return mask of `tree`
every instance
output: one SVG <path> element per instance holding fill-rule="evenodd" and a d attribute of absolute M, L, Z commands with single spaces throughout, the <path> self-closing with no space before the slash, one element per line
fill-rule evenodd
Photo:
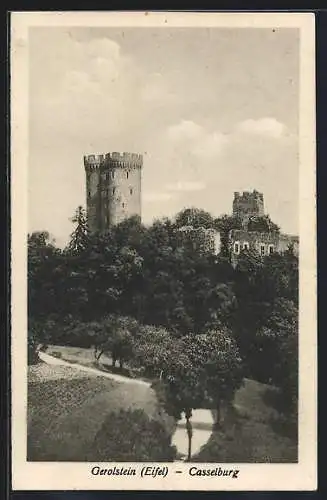
<path fill-rule="evenodd" d="M 143 238 L 145 237 L 147 230 L 142 224 L 139 216 L 133 216 L 124 220 L 112 228 L 112 233 L 114 238 L 117 245 L 123 247 L 130 247 L 138 251 L 142 246 L 143 242 Z"/>
<path fill-rule="evenodd" d="M 51 327 L 50 322 L 44 323 L 42 321 L 29 318 L 28 323 L 28 365 L 33 365 L 39 363 L 39 358 L 38 354 L 41 348 L 45 348 L 48 342 L 49 338 L 49 334 L 47 326 Z"/>
<path fill-rule="evenodd" d="M 115 367 L 118 360 L 121 370 L 125 362 L 131 358 L 133 351 L 134 341 L 138 332 L 139 328 L 137 321 L 131 318 L 118 316 L 119 315 L 110 315 L 100 323 L 91 323 L 90 333 L 93 337 L 94 354 L 97 364 L 99 361 L 101 356 L 105 353 L 110 355 L 112 359 L 112 366 Z"/>
<path fill-rule="evenodd" d="M 249 376 L 266 383 L 273 380 L 276 369 L 275 362 L 279 348 L 279 338 L 297 318 L 298 300 L 298 265 L 297 258 L 293 255 L 281 255 L 275 254 L 262 258 L 256 253 L 248 252 L 240 255 L 235 271 L 235 277 L 234 290 L 237 303 L 237 307 L 233 320 L 233 332 L 247 367 Z"/>
<path fill-rule="evenodd" d="M 62 265 L 62 255 L 60 250 L 56 248 L 54 240 L 47 231 L 37 231 L 28 235 L 28 313 L 30 318 L 46 318 L 51 314 L 56 311 L 60 288 L 60 275 L 55 271 Z"/>
<path fill-rule="evenodd" d="M 184 347 L 183 351 L 188 357 L 192 366 L 196 368 L 196 375 L 198 379 L 198 383 L 204 393 L 203 400 L 213 404 L 217 412 L 216 424 L 220 425 L 222 403 L 230 403 L 234 396 L 236 390 L 241 386 L 244 375 L 242 361 L 238 348 L 235 342 L 225 329 L 220 331 L 212 331 L 194 336 L 191 335 L 183 338 Z"/>
<path fill-rule="evenodd" d="M 141 369 L 144 375 L 151 378 L 161 378 L 164 372 L 166 373 L 171 362 L 170 358 L 173 345 L 173 338 L 165 328 L 148 325 L 142 327 L 139 335 L 136 339 L 134 345 L 132 362 L 135 367 Z"/>
<path fill-rule="evenodd" d="M 297 414 L 298 392 L 298 362 L 299 358 L 298 353 L 298 329 L 280 339 L 277 365 L 276 370 L 276 377 L 275 379 L 282 392 L 283 402 L 284 407 L 290 414 L 295 416 Z"/>
<path fill-rule="evenodd" d="M 237 301 L 231 284 L 219 283 L 217 285 L 212 287 L 210 295 L 207 303 L 210 314 L 210 319 L 201 327 L 205 331 L 209 331 L 213 329 L 218 325 L 223 326 L 231 326 L 234 313 L 237 307 Z"/>
<path fill-rule="evenodd" d="M 266 215 L 262 216 L 253 216 L 249 219 L 248 224 L 248 231 L 263 232 L 269 232 L 279 233 L 280 229 L 278 225 L 273 222 L 272 221 L 269 216 L 270 215 Z"/>
<path fill-rule="evenodd" d="M 89 339 L 89 343 L 93 348 L 94 358 L 96 363 L 98 364 L 100 359 L 104 352 L 106 344 L 111 333 L 111 329 L 108 327 L 108 323 L 101 321 L 98 322 L 94 321 L 81 324 L 79 322 L 77 326 L 79 333 Z"/>
<path fill-rule="evenodd" d="M 110 413 L 97 434 L 89 454 L 88 460 L 95 460 L 105 462 L 111 461 L 116 462 L 173 462 L 176 455 L 176 449 L 171 443 L 171 436 L 160 421 L 149 417 L 143 410 L 139 409 L 134 410 L 130 409 Z"/>
<path fill-rule="evenodd" d="M 293 301 L 296 305 L 298 302 L 298 283 L 299 279 L 298 262 L 298 257 L 291 252 L 286 251 L 283 255 L 275 254 L 265 257 L 264 261 L 262 290 L 265 294 L 269 293 L 273 301 L 275 297 L 285 297 L 285 299 Z"/>
<path fill-rule="evenodd" d="M 193 409 L 201 407 L 204 401 L 204 393 L 198 371 L 198 367 L 192 364 L 190 358 L 184 350 L 184 345 L 183 340 L 175 340 L 170 347 L 170 351 L 166 366 L 161 372 L 161 378 L 153 382 L 152 387 L 155 391 L 160 404 L 161 404 L 167 414 L 173 417 L 177 420 L 181 420 L 183 413 L 186 420 L 186 429 L 188 440 L 188 452 L 187 461 L 191 460 L 192 441 L 193 433 L 191 418 Z"/>
<path fill-rule="evenodd" d="M 152 387 L 155 391 L 159 402 L 165 410 L 167 414 L 179 420 L 184 412 L 186 418 L 189 444 L 189 460 L 191 452 L 192 428 L 190 420 L 192 413 L 192 408 L 197 407 L 200 403 L 201 398 L 203 394 L 201 389 L 198 384 L 198 380 L 194 373 L 194 367 L 190 366 L 190 361 L 184 350 L 184 344 L 182 339 L 177 339 L 171 336 L 165 329 L 148 326 L 143 328 L 141 333 L 135 345 L 134 351 L 133 362 L 136 367 L 143 367 L 143 373 L 154 380 Z"/>
<path fill-rule="evenodd" d="M 165 352 L 163 357 L 160 352 L 152 358 L 153 374 L 157 374 L 154 367 L 157 362 L 161 370 L 159 379 L 154 382 L 153 386 L 159 400 L 167 413 L 179 420 L 184 412 L 188 439 L 188 460 L 191 460 L 192 430 L 192 409 L 203 407 L 204 404 L 213 404 L 217 411 L 217 425 L 220 421 L 220 411 L 222 402 L 231 401 L 237 388 L 241 385 L 243 378 L 242 364 L 236 344 L 224 331 L 205 334 L 184 336 L 180 339 L 171 339 L 165 338 Z"/>
<path fill-rule="evenodd" d="M 276 300 L 272 309 L 263 326 L 257 331 L 253 346 L 252 362 L 258 379 L 274 384 L 281 389 L 285 396 L 286 402 L 289 396 L 291 401 L 295 393 L 295 386 L 297 386 L 297 366 L 298 356 L 297 352 L 298 330 L 298 310 L 296 306 L 292 301 L 288 301 L 284 299 Z"/>
<path fill-rule="evenodd" d="M 187 208 L 181 211 L 176 215 L 175 220 L 175 224 L 176 228 L 180 228 L 186 226 L 191 226 L 195 229 L 199 228 L 203 228 L 207 229 L 214 228 L 214 220 L 210 213 L 204 210 L 191 207 L 192 208 Z"/>
<path fill-rule="evenodd" d="M 229 234 L 232 229 L 242 229 L 242 221 L 240 217 L 227 215 L 225 214 L 214 220 L 214 225 L 215 229 L 220 232 L 221 251 L 221 255 L 227 257 L 229 256 Z"/>
<path fill-rule="evenodd" d="M 71 220 L 76 226 L 71 236 L 67 249 L 67 251 L 73 255 L 80 255 L 84 251 L 85 251 L 88 245 L 89 230 L 88 228 L 86 210 L 81 206 L 79 206 Z"/>
<path fill-rule="evenodd" d="M 28 365 L 34 365 L 38 363 L 39 362 L 38 351 L 39 341 L 38 332 L 34 330 L 36 329 L 30 327 L 29 325 L 28 332 Z"/>

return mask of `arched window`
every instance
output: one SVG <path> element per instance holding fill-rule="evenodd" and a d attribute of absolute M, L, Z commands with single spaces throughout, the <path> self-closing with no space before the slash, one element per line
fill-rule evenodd
<path fill-rule="evenodd" d="M 265 254 L 265 245 L 261 244 L 260 248 L 260 252 L 261 256 L 264 256 Z"/>
<path fill-rule="evenodd" d="M 126 175 L 127 180 L 129 177 L 129 172 L 127 170 Z"/>
<path fill-rule="evenodd" d="M 134 194 L 133 193 L 133 189 L 131 187 L 130 189 L 130 195 Z"/>
<path fill-rule="evenodd" d="M 234 252 L 235 254 L 239 254 L 240 252 L 240 246 L 239 242 L 235 242 L 234 245 Z"/>

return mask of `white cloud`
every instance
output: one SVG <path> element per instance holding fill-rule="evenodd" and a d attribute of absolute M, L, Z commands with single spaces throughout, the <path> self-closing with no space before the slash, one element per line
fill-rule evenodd
<path fill-rule="evenodd" d="M 146 202 L 158 202 L 167 201 L 173 198 L 173 196 L 171 193 L 161 192 L 146 192 L 148 193 L 144 193 L 142 197 L 142 200 Z"/>
<path fill-rule="evenodd" d="M 166 186 L 167 190 L 175 192 L 185 192 L 200 191 L 206 188 L 206 184 L 202 182 L 194 182 L 190 181 L 190 182 L 185 181 L 181 181 L 174 184 L 169 184 Z"/>
<path fill-rule="evenodd" d="M 219 131 L 208 131 L 202 126 L 190 120 L 182 120 L 177 124 L 171 125 L 167 131 L 167 136 L 175 152 L 181 157 L 185 156 L 189 158 L 191 155 L 197 162 L 200 160 L 206 162 L 217 159 L 220 155 L 228 141 L 227 136 Z"/>
<path fill-rule="evenodd" d="M 171 125 L 168 129 L 167 133 L 170 140 L 174 142 L 177 142 L 193 140 L 197 140 L 202 137 L 205 133 L 204 129 L 200 126 L 192 121 L 188 120 L 182 120 L 177 124 Z"/>
<path fill-rule="evenodd" d="M 51 43 L 44 41 L 44 49 L 36 56 L 36 47 L 34 51 L 32 74 L 33 102 L 31 106 L 31 119 L 37 144 L 46 144 L 56 137 L 57 147 L 69 137 L 72 144 L 79 148 L 79 157 L 92 148 L 105 152 L 110 149 L 128 151 L 144 149 L 144 145 L 139 136 L 139 124 L 146 112 L 141 96 L 141 92 L 147 81 L 146 76 L 128 55 L 122 53 L 119 44 L 106 37 L 79 42 L 58 31 Z"/>
<path fill-rule="evenodd" d="M 142 100 L 151 102 L 164 98 L 166 93 L 165 84 L 164 80 L 161 74 L 157 73 L 149 75 L 145 83 L 141 92 Z"/>
<path fill-rule="evenodd" d="M 228 141 L 228 139 L 226 135 L 222 133 L 218 132 L 213 132 L 213 133 L 206 135 L 195 145 L 194 150 L 194 154 L 199 157 L 207 161 L 216 158 L 220 155 Z"/>
<path fill-rule="evenodd" d="M 274 118 L 267 117 L 256 120 L 252 119 L 248 119 L 239 123 L 236 127 L 236 131 L 249 134 L 261 135 L 274 138 L 279 138 L 285 133 L 286 129 L 285 125 L 280 122 Z"/>

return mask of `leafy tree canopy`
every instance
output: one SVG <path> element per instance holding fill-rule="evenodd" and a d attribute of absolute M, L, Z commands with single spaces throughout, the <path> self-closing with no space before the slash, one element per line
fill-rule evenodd
<path fill-rule="evenodd" d="M 144 411 L 139 409 L 135 410 L 130 409 L 110 413 L 95 438 L 90 454 L 93 458 L 95 449 L 98 461 L 106 462 L 110 461 L 117 462 L 172 462 L 176 455 L 176 449 L 171 443 L 171 437 L 162 423 L 158 420 L 148 417 Z"/>
<path fill-rule="evenodd" d="M 215 227 L 214 219 L 210 213 L 204 210 L 191 207 L 192 208 L 187 208 L 178 213 L 175 219 L 175 224 L 178 229 L 185 226 L 191 226 L 194 228 L 204 228 L 209 229 Z"/>

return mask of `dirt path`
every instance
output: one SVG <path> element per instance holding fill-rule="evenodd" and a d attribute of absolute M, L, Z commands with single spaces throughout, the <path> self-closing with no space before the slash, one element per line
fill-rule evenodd
<path fill-rule="evenodd" d="M 108 378 L 117 382 L 123 382 L 129 384 L 137 384 L 145 386 L 150 388 L 150 383 L 137 379 L 133 379 L 123 376 L 111 373 L 107 373 L 103 371 L 94 368 L 88 367 L 75 363 L 71 363 L 62 359 L 51 356 L 43 352 L 39 352 L 39 358 L 44 362 L 48 364 L 57 365 L 62 365 L 67 366 L 81 370 Z"/>

